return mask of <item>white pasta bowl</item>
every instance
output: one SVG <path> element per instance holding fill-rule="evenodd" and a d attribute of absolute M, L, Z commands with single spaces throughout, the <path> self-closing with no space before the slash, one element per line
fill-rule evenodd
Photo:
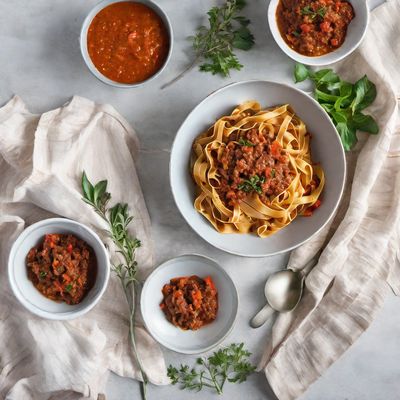
<path fill-rule="evenodd" d="M 141 310 L 146 327 L 155 340 L 167 348 L 183 354 L 196 354 L 208 351 L 223 341 L 233 328 L 237 315 L 239 301 L 236 288 L 231 278 L 219 264 L 210 258 L 194 254 L 181 256 L 167 261 L 154 270 L 144 284 L 141 295 Z M 218 294 L 218 312 L 215 320 L 195 331 L 183 330 L 175 326 L 167 320 L 163 312 L 160 308 L 160 304 L 163 300 L 162 289 L 165 284 L 169 283 L 172 278 L 187 276 L 196 275 L 202 278 L 210 276 L 216 287 Z"/>
<path fill-rule="evenodd" d="M 370 16 L 369 7 L 366 0 L 350 0 L 350 2 L 353 7 L 355 13 L 355 17 L 348 26 L 348 28 L 344 43 L 337 49 L 325 55 L 313 57 L 303 55 L 293 50 L 283 39 L 279 30 L 276 18 L 276 12 L 278 5 L 281 0 L 271 0 L 268 9 L 268 22 L 270 30 L 275 41 L 284 53 L 297 62 L 312 66 L 320 66 L 332 64 L 341 60 L 353 52 L 361 43 L 367 31 Z"/>
<path fill-rule="evenodd" d="M 101 240 L 95 232 L 86 226 L 75 221 L 62 218 L 50 218 L 31 225 L 21 233 L 14 243 L 10 251 L 8 263 L 8 274 L 10 285 L 14 294 L 19 301 L 27 310 L 40 317 L 53 320 L 67 320 L 79 317 L 91 310 L 98 302 L 102 296 L 107 286 L 110 274 L 109 257 L 107 250 Z M 28 277 L 26 262 L 26 257 L 30 249 L 42 242 L 45 235 L 50 233 L 71 234 L 85 241 L 93 250 L 96 257 L 97 270 L 94 285 L 79 304 L 71 305 L 62 302 L 58 302 L 48 299 L 38 291 Z"/>
<path fill-rule="evenodd" d="M 218 90 L 207 97 L 190 113 L 177 132 L 172 148 L 170 162 L 170 184 L 177 207 L 190 226 L 205 240 L 214 246 L 229 253 L 250 257 L 261 257 L 282 253 L 293 249 L 307 241 L 321 230 L 333 216 L 341 198 L 345 181 L 346 166 L 344 151 L 338 134 L 328 115 L 314 99 L 298 89 L 279 83 L 255 80 L 235 83 Z M 194 139 L 209 128 L 221 116 L 230 114 L 237 105 L 248 100 L 257 100 L 263 108 L 285 104 L 290 104 L 296 113 L 306 124 L 308 131 L 312 134 L 311 151 L 313 161 L 321 163 L 326 180 L 321 199 L 323 204 L 309 217 L 298 216 L 292 223 L 267 238 L 261 238 L 253 234 L 223 234 L 216 231 L 208 220 L 195 210 L 193 203 L 196 195 L 196 189 L 192 178 L 189 164 Z"/>

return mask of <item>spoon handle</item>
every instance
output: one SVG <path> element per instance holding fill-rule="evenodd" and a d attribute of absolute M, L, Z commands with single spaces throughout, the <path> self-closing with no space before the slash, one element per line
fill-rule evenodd
<path fill-rule="evenodd" d="M 269 306 L 269 304 L 266 304 L 251 320 L 249 325 L 253 328 L 257 328 L 263 325 L 272 315 L 275 311 L 274 309 Z"/>

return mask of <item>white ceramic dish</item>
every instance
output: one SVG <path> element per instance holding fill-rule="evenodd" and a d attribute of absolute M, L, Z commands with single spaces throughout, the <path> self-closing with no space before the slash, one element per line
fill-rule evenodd
<path fill-rule="evenodd" d="M 149 332 L 162 345 L 174 351 L 185 354 L 198 354 L 209 350 L 220 343 L 231 331 L 237 316 L 238 304 L 238 295 L 234 283 L 224 269 L 213 260 L 204 256 L 194 255 L 184 255 L 168 261 L 160 265 L 147 279 L 144 285 L 141 296 L 141 309 L 144 321 Z M 216 320 L 196 331 L 184 331 L 171 324 L 166 318 L 159 306 L 163 298 L 161 290 L 164 285 L 169 282 L 172 277 L 196 275 L 202 278 L 210 276 L 215 284 L 218 292 L 219 309 Z"/>
<path fill-rule="evenodd" d="M 100 299 L 104 292 L 107 286 L 110 274 L 109 257 L 104 245 L 96 233 L 89 228 L 77 222 L 62 218 L 53 218 L 38 222 L 30 226 L 22 232 L 13 245 L 10 252 L 8 264 L 8 274 L 10 284 L 15 296 L 26 309 L 35 314 L 43 318 L 55 320 L 65 320 L 79 317 L 86 313 L 94 307 Z M 42 241 L 45 235 L 50 233 L 69 233 L 78 237 L 83 240 L 91 246 L 95 253 L 97 261 L 97 272 L 95 284 L 85 297 L 82 302 L 76 305 L 69 305 L 63 302 L 56 302 L 46 298 L 33 286 L 32 282 L 28 279 L 26 265 L 26 257 L 30 249 Z"/>
<path fill-rule="evenodd" d="M 268 9 L 268 21 L 271 32 L 278 46 L 290 57 L 296 61 L 307 65 L 316 66 L 320 66 L 332 64 L 341 60 L 353 52 L 361 43 L 366 33 L 369 22 L 369 8 L 366 0 L 350 0 L 355 12 L 355 17 L 349 25 L 344 43 L 336 50 L 328 54 L 316 57 L 311 57 L 300 54 L 290 48 L 283 39 L 278 28 L 276 18 L 276 10 L 280 0 L 271 0 Z"/>
<path fill-rule="evenodd" d="M 153 75 L 144 81 L 131 84 L 120 83 L 112 80 L 103 75 L 94 65 L 89 55 L 87 47 L 87 38 L 88 30 L 93 19 L 100 11 L 111 4 L 123 1 L 124 0 L 103 0 L 90 11 L 83 23 L 80 36 L 80 47 L 82 56 L 87 66 L 94 76 L 103 82 L 114 87 L 125 88 L 132 88 L 140 86 L 152 80 L 162 73 L 171 56 L 173 47 L 173 33 L 172 26 L 168 17 L 161 7 L 151 0 L 126 0 L 143 4 L 154 10 L 161 18 L 164 23 L 169 35 L 169 41 L 170 45 L 167 57 L 162 67 Z"/>
<path fill-rule="evenodd" d="M 268 256 L 288 251 L 302 244 L 321 230 L 333 215 L 339 203 L 344 188 L 346 166 L 344 151 L 339 136 L 329 117 L 316 101 L 298 89 L 282 84 L 265 81 L 246 81 L 229 85 L 213 93 L 203 100 L 188 116 L 179 129 L 172 147 L 170 162 L 170 182 L 174 198 L 178 208 L 190 226 L 204 239 L 217 248 L 238 255 L 250 257 L 259 257 Z M 189 169 L 189 164 L 193 141 L 220 117 L 229 114 L 239 104 L 247 100 L 257 100 L 264 107 L 289 103 L 306 124 L 312 135 L 311 145 L 313 161 L 321 163 L 325 173 L 326 182 L 322 197 L 322 206 L 310 217 L 298 217 L 291 224 L 272 236 L 262 239 L 253 234 L 219 234 L 206 219 L 193 208 L 196 190 Z"/>

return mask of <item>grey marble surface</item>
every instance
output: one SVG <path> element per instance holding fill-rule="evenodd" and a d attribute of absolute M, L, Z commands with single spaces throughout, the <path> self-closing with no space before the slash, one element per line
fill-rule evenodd
<path fill-rule="evenodd" d="M 123 90 L 106 86 L 94 78 L 86 68 L 80 54 L 78 39 L 81 24 L 85 16 L 97 0 L 22 0 L 12 1 L 0 0 L 0 103 L 4 103 L 14 94 L 19 94 L 33 112 L 43 112 L 60 105 L 76 94 L 101 102 L 110 103 L 133 124 L 139 135 L 142 148 L 138 171 L 152 220 L 157 264 L 179 254 L 194 252 L 209 255 L 219 261 L 229 272 L 238 287 L 241 301 L 238 322 L 227 341 L 244 341 L 253 353 L 253 360 L 257 361 L 271 328 L 271 322 L 255 332 L 248 327 L 248 319 L 263 303 L 262 288 L 265 280 L 271 272 L 285 265 L 288 255 L 262 259 L 247 259 L 229 255 L 211 247 L 191 231 L 177 211 L 171 196 L 168 180 L 169 150 L 176 131 L 188 112 L 203 98 L 212 91 L 230 82 L 246 79 L 268 79 L 291 84 L 292 63 L 274 43 L 266 24 L 267 0 L 249 0 L 246 14 L 251 18 L 257 44 L 251 52 L 238 54 L 245 68 L 228 79 L 202 74 L 194 70 L 182 80 L 164 91 L 160 91 L 161 84 L 173 77 L 190 62 L 192 56 L 186 38 L 203 20 L 204 13 L 214 2 L 210 0 L 159 0 L 158 2 L 170 16 L 175 35 L 175 46 L 171 62 L 161 76 L 142 88 Z M 346 354 L 339 360 L 302 396 L 302 400 L 398 400 L 400 396 L 400 328 L 399 299 L 390 296 L 372 326 Z M 273 400 L 275 397 L 262 374 L 254 374 L 245 384 L 229 386 L 220 398 L 235 400 L 244 398 Z M 111 375 L 107 384 L 106 395 L 109 400 L 139 399 L 138 385 L 134 381 Z M 149 398 L 159 400 L 212 398 L 207 394 L 193 394 L 179 391 L 176 387 L 150 387 Z M 183 356 L 164 350 L 167 363 L 193 362 L 194 358 Z"/>

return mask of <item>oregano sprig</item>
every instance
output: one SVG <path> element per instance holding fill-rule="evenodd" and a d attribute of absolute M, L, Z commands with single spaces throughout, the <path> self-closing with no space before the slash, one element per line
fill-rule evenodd
<path fill-rule="evenodd" d="M 187 365 L 180 365 L 178 368 L 171 365 L 168 368 L 168 377 L 170 378 L 172 385 L 180 384 L 181 389 L 201 391 L 205 386 L 215 391 L 219 394 L 223 394 L 223 389 L 226 382 L 235 383 L 241 383 L 247 380 L 248 376 L 255 371 L 255 367 L 247 360 L 251 353 L 245 349 L 243 343 L 237 344 L 234 343 L 226 347 L 220 349 L 207 358 L 205 357 L 198 358 L 196 361 L 197 366 L 192 368 Z"/>
<path fill-rule="evenodd" d="M 239 70 L 243 67 L 233 50 L 237 49 L 247 51 L 254 45 L 254 37 L 248 27 L 250 20 L 239 14 L 246 4 L 246 0 L 227 0 L 221 7 L 216 6 L 211 8 L 207 13 L 209 26 L 200 26 L 194 36 L 188 37 L 192 42 L 193 48 L 195 55 L 193 62 L 181 73 L 171 81 L 163 85 L 162 89 L 167 87 L 181 78 L 202 60 L 204 62 L 199 66 L 200 71 L 210 72 L 214 75 L 219 74 L 225 77 L 228 76 L 231 70 Z"/>

